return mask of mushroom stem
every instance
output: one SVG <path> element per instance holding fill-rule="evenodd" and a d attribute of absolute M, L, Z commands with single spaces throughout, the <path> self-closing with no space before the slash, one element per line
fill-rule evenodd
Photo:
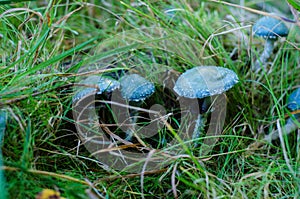
<path fill-rule="evenodd" d="M 204 132 L 204 127 L 206 123 L 206 117 L 204 117 L 200 114 L 199 113 L 196 122 L 195 120 L 195 125 L 194 130 L 192 136 L 193 139 L 196 139 L 200 137 L 202 132 Z M 205 97 L 207 98 L 204 98 L 202 103 L 200 107 L 201 108 L 200 112 L 204 113 L 208 111 L 210 104 L 211 106 L 211 101 L 209 97 Z M 197 146 L 196 144 L 195 146 Z"/>
<path fill-rule="evenodd" d="M 209 97 L 205 97 L 203 100 L 201 107 L 201 108 L 200 112 L 203 113 L 207 112 L 211 104 L 212 103 L 210 98 Z"/>
<path fill-rule="evenodd" d="M 201 114 L 199 114 L 196 121 L 195 122 L 195 127 L 193 132 L 192 137 L 193 140 L 198 138 L 200 137 L 202 132 L 204 131 L 204 127 L 206 122 L 206 118 L 201 116 Z M 198 145 L 197 142 L 193 145 L 196 147 Z"/>
<path fill-rule="evenodd" d="M 92 105 L 91 105 L 87 107 L 88 113 L 88 126 L 91 127 L 93 127 L 96 123 L 97 125 L 98 119 L 98 117 L 96 113 L 95 108 L 96 108 L 94 104 Z"/>
<path fill-rule="evenodd" d="M 126 131 L 126 136 L 125 140 L 128 141 L 132 141 L 132 138 L 135 132 L 135 127 L 138 117 L 138 112 L 137 110 L 134 110 L 130 111 L 130 126 Z"/>
<path fill-rule="evenodd" d="M 136 123 L 138 118 L 138 114 L 139 115 L 137 110 L 135 108 L 134 110 L 130 112 L 130 125 L 131 125 L 126 131 L 126 136 L 125 140 L 131 142 L 133 137 L 135 137 L 137 139 L 138 143 L 139 143 L 143 146 L 146 147 L 146 145 L 142 139 L 137 135 L 135 131 L 136 131 Z M 141 103 L 143 102 L 138 102 L 139 105 L 143 104 Z"/>
<path fill-rule="evenodd" d="M 257 72 L 262 68 L 266 69 L 265 63 L 266 63 L 268 58 L 269 58 L 273 51 L 274 47 L 275 40 L 273 39 L 267 39 L 264 46 L 264 50 L 259 58 L 256 60 L 254 65 L 252 69 L 253 71 Z"/>
<path fill-rule="evenodd" d="M 193 134 L 193 137 L 191 138 L 195 139 L 199 138 L 202 131 L 203 131 L 203 126 L 204 128 L 205 121 L 204 117 L 201 116 L 201 114 L 199 114 L 197 120 L 195 122 L 195 126 Z"/>
<path fill-rule="evenodd" d="M 298 128 L 300 127 L 296 124 L 292 118 L 290 118 L 285 122 L 287 123 L 283 126 L 282 131 L 282 132 L 286 134 L 284 135 L 289 135 L 290 133 L 294 131 Z M 265 136 L 264 140 L 270 143 L 270 142 L 279 138 L 279 135 L 278 130 L 275 130 L 273 131 L 269 134 Z M 298 115 L 297 113 L 295 116 L 298 121 L 299 121 L 300 117 L 299 113 Z"/>

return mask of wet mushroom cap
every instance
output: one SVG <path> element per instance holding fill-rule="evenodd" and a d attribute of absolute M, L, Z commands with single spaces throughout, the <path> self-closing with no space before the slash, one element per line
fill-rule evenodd
<path fill-rule="evenodd" d="M 5 109 L 1 109 L 0 107 L 0 140 L 1 140 L 4 134 L 7 122 L 7 111 Z"/>
<path fill-rule="evenodd" d="M 287 103 L 287 107 L 292 111 L 295 111 L 300 109 L 300 88 L 298 88 L 295 90 L 289 95 Z"/>
<path fill-rule="evenodd" d="M 223 93 L 231 88 L 238 82 L 238 78 L 235 72 L 229 69 L 221 67 L 213 66 L 199 66 L 188 70 L 181 75 L 176 82 L 174 87 L 174 91 L 180 96 L 188 98 L 199 98 L 199 99 Z"/>
<path fill-rule="evenodd" d="M 121 88 L 121 93 L 124 99 L 125 99 L 129 101 L 134 101 L 136 102 L 144 100 L 148 97 L 154 93 L 155 89 L 154 84 L 147 80 L 143 77 L 137 74 L 129 74 L 131 75 L 127 75 L 123 76 L 120 80 Z"/>
<path fill-rule="evenodd" d="M 99 91 L 98 90 L 97 94 L 102 94 L 104 92 L 110 93 L 111 92 L 119 88 L 120 88 L 120 84 L 117 80 L 107 77 L 101 76 L 99 79 L 98 83 Z"/>
<path fill-rule="evenodd" d="M 98 93 L 97 90 L 98 89 L 94 88 L 88 87 L 80 90 L 75 94 L 73 98 L 73 102 L 75 102 L 85 97 L 86 96 L 94 93 L 101 94 L 105 92 L 107 92 L 109 93 L 120 87 L 120 83 L 117 81 L 109 77 L 101 76 L 91 76 L 79 83 L 85 84 L 98 85 L 99 88 Z"/>
<path fill-rule="evenodd" d="M 253 29 L 254 34 L 258 36 L 262 37 L 266 39 L 277 39 L 279 35 L 281 37 L 286 37 L 288 34 L 289 30 L 285 24 L 280 20 L 270 17 L 263 17 L 260 19 L 254 24 Z"/>
<path fill-rule="evenodd" d="M 81 90 L 77 92 L 76 92 L 72 99 L 73 102 L 76 102 L 81 99 L 84 98 L 84 97 L 89 95 L 93 93 L 96 93 L 96 89 L 94 88 L 86 88 Z"/>

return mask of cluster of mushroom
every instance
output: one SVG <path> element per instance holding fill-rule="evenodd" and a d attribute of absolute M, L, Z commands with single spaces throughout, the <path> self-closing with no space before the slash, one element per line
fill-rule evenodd
<path fill-rule="evenodd" d="M 223 67 L 211 66 L 198 66 L 184 72 L 177 80 L 173 89 L 178 96 L 183 98 L 196 99 L 196 98 L 200 99 L 204 98 L 204 101 L 208 100 L 208 97 L 222 93 L 233 87 L 238 81 L 236 73 L 229 69 Z M 128 74 L 121 77 L 119 81 L 118 81 L 109 77 L 100 76 L 102 77 L 93 76 L 88 78 L 82 82 L 88 84 L 93 84 L 97 83 L 97 88 L 85 88 L 76 93 L 73 98 L 73 103 L 76 103 L 88 96 L 97 94 L 110 93 L 119 88 L 123 98 L 129 102 L 135 102 L 135 105 L 140 105 L 141 102 L 153 94 L 155 90 L 154 84 L 138 74 Z M 194 129 L 193 138 L 198 138 L 200 133 L 199 131 L 200 127 L 204 125 L 200 113 L 199 114 Z M 135 128 L 129 128 L 126 133 L 126 140 L 131 141 L 135 132 Z M 137 120 L 137 112 L 131 110 L 130 114 L 133 125 Z M 88 108 L 94 108 L 91 104 Z M 209 106 L 205 102 L 205 106 Z M 203 108 L 207 110 L 207 107 Z"/>
<path fill-rule="evenodd" d="M 212 66 L 198 66 L 184 72 L 177 80 L 173 89 L 178 96 L 178 97 L 190 99 L 203 99 L 202 109 L 207 110 L 209 102 L 209 97 L 218 95 L 232 88 L 238 81 L 237 74 L 233 71 L 224 67 Z M 114 90 L 119 89 L 123 98 L 129 102 L 135 102 L 135 105 L 140 106 L 142 101 L 143 101 L 155 92 L 155 88 L 154 84 L 138 74 L 126 74 L 118 80 L 108 77 L 103 76 L 99 77 L 91 77 L 86 79 L 83 83 L 94 84 L 97 82 L 97 88 L 85 88 L 76 93 L 73 98 L 73 104 L 90 95 L 108 93 L 112 93 Z M 260 57 L 257 59 L 251 69 L 256 72 L 262 69 L 266 69 L 265 64 L 272 53 L 274 46 L 274 42 L 280 37 L 286 37 L 289 31 L 287 27 L 279 20 L 269 17 L 262 17 L 253 27 L 253 31 L 256 36 L 262 37 L 266 40 L 264 49 Z M 299 110 L 300 104 L 300 89 L 298 89 L 292 93 L 287 104 L 291 111 Z M 205 121 L 199 112 L 196 120 L 192 138 L 195 139 L 200 137 L 200 129 L 205 125 Z M 284 128 L 287 133 L 288 133 L 294 130 L 298 127 L 294 120 L 289 117 Z M 135 134 L 135 128 L 130 128 L 126 133 L 126 140 L 130 142 Z M 278 131 L 274 131 L 263 139 L 270 141 L 278 138 Z M 132 125 L 137 122 L 137 111 L 131 111 L 130 113 Z M 300 117 L 300 113 L 294 115 L 298 120 Z M 94 108 L 93 105 L 87 108 Z"/>
<path fill-rule="evenodd" d="M 262 37 L 266 40 L 263 52 L 258 59 L 257 59 L 252 67 L 252 71 L 257 72 L 262 69 L 266 69 L 265 65 L 268 59 L 271 55 L 273 53 L 274 45 L 278 38 L 285 37 L 289 34 L 289 30 L 287 26 L 280 20 L 270 17 L 265 16 L 260 19 L 254 24 L 253 29 L 254 35 Z M 296 111 L 300 109 L 300 87 L 290 94 L 287 102 L 287 106 L 290 111 Z M 292 117 L 288 118 L 285 125 L 282 130 L 285 134 L 289 134 L 294 131 L 298 128 L 297 122 L 300 118 L 300 114 L 296 113 Z M 270 142 L 279 138 L 279 134 L 278 130 L 274 130 L 263 138 L 264 141 Z"/>
<path fill-rule="evenodd" d="M 103 76 L 93 76 L 89 77 L 80 83 L 87 84 L 96 85 L 97 88 L 93 87 L 89 87 L 78 91 L 73 97 L 73 104 L 76 104 L 83 99 L 91 95 L 95 95 L 110 94 L 117 89 L 120 89 L 123 98 L 129 102 L 141 102 L 154 93 L 155 89 L 153 83 L 147 80 L 143 77 L 137 74 L 129 74 L 124 76 L 118 81 L 111 77 Z M 126 140 L 131 140 L 134 132 L 132 128 L 126 132 L 127 136 Z M 129 113 L 132 118 L 133 116 L 132 123 L 136 123 L 136 112 L 132 111 L 134 112 Z M 87 106 L 88 109 L 93 109 L 95 108 L 93 104 Z M 93 121 L 95 118 L 88 118 L 88 120 Z"/>

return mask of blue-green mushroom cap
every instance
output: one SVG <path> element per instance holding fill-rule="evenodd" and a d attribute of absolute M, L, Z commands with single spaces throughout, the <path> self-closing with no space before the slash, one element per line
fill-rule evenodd
<path fill-rule="evenodd" d="M 99 92 L 98 90 L 97 94 L 102 94 L 104 92 L 110 93 L 119 88 L 120 88 L 120 84 L 117 80 L 107 77 L 102 77 L 104 76 L 100 77 L 98 82 Z"/>
<path fill-rule="evenodd" d="M 121 88 L 121 94 L 123 98 L 129 101 L 134 101 L 136 102 L 144 100 L 153 94 L 155 90 L 155 87 L 153 83 L 147 80 L 143 77 L 137 74 L 129 74 L 131 75 L 127 75 L 123 76 L 120 80 Z"/>
<path fill-rule="evenodd" d="M 287 107 L 292 111 L 295 111 L 300 109 L 300 88 L 298 88 L 295 90 L 289 95 L 287 103 Z"/>
<path fill-rule="evenodd" d="M 98 90 L 95 88 L 90 87 L 79 90 L 74 96 L 73 98 L 73 102 L 75 102 L 83 98 L 88 95 L 95 94 L 101 94 L 105 92 L 110 93 L 119 88 L 120 87 L 120 83 L 116 80 L 112 78 L 103 76 L 91 76 L 79 83 L 85 84 L 98 85 L 99 90 Z"/>
<path fill-rule="evenodd" d="M 81 90 L 80 90 L 77 92 L 75 94 L 72 99 L 73 102 L 76 102 L 81 99 L 85 97 L 94 93 L 96 93 L 96 89 L 94 88 L 86 88 Z"/>
<path fill-rule="evenodd" d="M 258 36 L 262 37 L 266 39 L 275 39 L 275 40 L 279 37 L 277 36 L 285 37 L 288 35 L 289 31 L 288 27 L 280 20 L 270 17 L 263 17 L 260 19 L 254 24 L 253 29 L 254 34 Z"/>
<path fill-rule="evenodd" d="M 4 135 L 7 122 L 7 111 L 4 109 L 0 109 L 0 145 L 1 147 L 1 142 Z"/>
<path fill-rule="evenodd" d="M 215 95 L 220 94 L 228 90 L 234 86 L 238 82 L 238 78 L 235 72 L 229 69 L 221 67 L 213 66 L 199 66 L 188 70 L 181 75 L 175 83 L 174 90 L 179 96 L 192 99 L 197 98 L 201 99 L 206 97 Z"/>

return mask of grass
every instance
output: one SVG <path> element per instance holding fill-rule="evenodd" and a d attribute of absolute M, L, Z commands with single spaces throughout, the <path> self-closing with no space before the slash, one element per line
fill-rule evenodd
<path fill-rule="evenodd" d="M 8 118 L 2 145 L 4 178 L 0 177 L 0 191 L 4 186 L 10 198 L 33 198 L 42 190 L 47 188 L 61 191 L 62 196 L 68 198 L 93 198 L 92 195 L 102 198 L 284 198 L 298 198 L 300 194 L 299 157 L 299 131 L 256 150 L 249 150 L 248 146 L 264 133 L 268 133 L 277 128 L 277 120 L 283 126 L 285 117 L 289 112 L 285 104 L 289 93 L 299 86 L 300 81 L 299 66 L 299 27 L 290 23 L 290 33 L 287 39 L 277 42 L 276 53 L 271 57 L 268 71 L 255 74 L 250 71 L 251 64 L 262 50 L 264 40 L 251 36 L 251 25 L 263 14 L 253 1 L 234 7 L 213 1 L 145 1 L 141 2 L 117 1 L 104 1 L 97 3 L 82 1 L 51 1 L 47 4 L 42 1 L 35 1 L 5 5 L 0 5 L 0 99 L 0 108 L 7 111 Z M 173 158 L 164 167 L 156 168 L 149 166 L 150 157 L 146 155 L 137 166 L 139 170 L 138 174 L 132 174 L 133 168 L 119 170 L 91 155 L 90 151 L 79 141 L 72 112 L 72 97 L 82 79 L 91 74 L 116 74 L 120 69 L 139 73 L 155 83 L 157 92 L 142 104 L 140 108 L 149 109 L 149 104 L 162 104 L 170 115 L 156 140 L 167 133 L 173 144 L 165 146 L 160 152 Z M 204 156 L 200 154 L 189 144 L 189 140 L 182 139 L 180 127 L 184 128 L 190 125 L 181 115 L 180 108 L 172 89 L 172 81 L 165 85 L 165 78 L 173 78 L 188 69 L 199 65 L 218 65 L 234 70 L 239 76 L 240 82 L 226 93 L 226 117 L 222 132 L 212 151 Z M 101 107 L 104 123 L 115 124 L 116 115 L 111 114 L 112 110 Z M 270 1 L 264 1 L 266 7 L 285 13 L 287 7 L 284 0 L 279 6 Z M 139 126 L 149 125 L 148 113 L 140 113 Z M 121 136 L 119 127 L 108 127 L 107 132 Z M 255 12 L 242 9 L 240 6 L 252 8 Z M 102 98 L 97 100 L 96 105 L 101 104 Z M 153 151 L 148 144 L 145 150 Z M 286 18 L 293 18 L 291 14 Z M 149 143 L 156 142 L 150 139 Z"/>

